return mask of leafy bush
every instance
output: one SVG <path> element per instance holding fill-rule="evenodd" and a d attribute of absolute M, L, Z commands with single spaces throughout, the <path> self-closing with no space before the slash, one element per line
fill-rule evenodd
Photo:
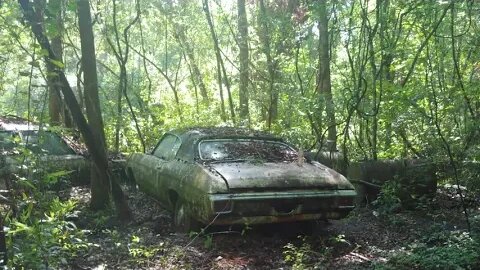
<path fill-rule="evenodd" d="M 149 246 L 143 245 L 140 237 L 135 235 L 133 235 L 129 244 L 128 245 L 128 249 L 130 256 L 131 256 L 136 259 L 140 258 L 144 258 L 148 259 L 153 257 L 162 250 L 162 248 L 164 244 L 163 241 L 161 244 L 160 242 L 158 246 Z M 141 262 L 140 259 L 139 262 Z"/>
<path fill-rule="evenodd" d="M 57 198 L 50 202 L 48 209 L 44 212 L 40 209 L 36 209 L 35 205 L 32 201 L 22 211 L 17 217 L 6 220 L 8 225 L 7 232 L 7 242 L 9 254 L 9 266 L 14 268 L 23 267 L 27 269 L 38 268 L 41 264 L 47 267 L 57 267 L 68 262 L 66 258 L 74 256 L 79 250 L 88 248 L 89 244 L 84 239 L 84 233 L 76 227 L 74 223 L 67 219 L 73 212 L 76 206 L 76 202 L 69 200 L 63 203 Z"/>
<path fill-rule="evenodd" d="M 433 246 L 423 242 L 415 242 L 409 246 L 406 250 L 393 256 L 385 265 L 377 265 L 377 269 L 480 269 L 480 245 L 479 241 L 466 232 L 454 231 L 435 234 L 428 237 L 429 242 L 437 243 Z"/>
<path fill-rule="evenodd" d="M 301 242 L 297 244 L 289 243 L 284 246 L 283 255 L 286 263 L 291 265 L 292 269 L 296 270 L 307 269 L 316 269 L 321 266 L 323 262 L 330 258 L 332 249 L 328 245 L 324 245 L 323 247 L 319 249 L 313 250 L 310 242 L 307 237 L 302 236 L 298 236 L 298 238 Z M 344 241 L 344 236 L 340 235 L 336 237 L 329 240 L 335 242 L 340 241 L 338 242 Z"/>
<path fill-rule="evenodd" d="M 396 211 L 401 208 L 402 204 L 401 203 L 400 194 L 402 190 L 399 182 L 394 180 L 386 181 L 383 185 L 379 194 L 377 198 L 373 203 L 373 204 L 381 214 L 388 214 Z"/>
<path fill-rule="evenodd" d="M 292 265 L 292 269 L 303 269 L 307 268 L 306 265 L 311 259 L 310 257 L 312 252 L 310 244 L 309 244 L 304 240 L 306 239 L 302 239 L 302 243 L 301 246 L 297 246 L 291 243 L 288 243 L 288 244 L 284 246 L 284 249 L 283 253 L 285 262 L 286 262 Z"/>

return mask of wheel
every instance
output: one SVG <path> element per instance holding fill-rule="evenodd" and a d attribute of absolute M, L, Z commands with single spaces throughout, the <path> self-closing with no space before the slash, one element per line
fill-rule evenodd
<path fill-rule="evenodd" d="M 188 233 L 193 231 L 196 232 L 200 231 L 201 225 L 200 227 L 200 223 L 191 217 L 191 214 L 185 203 L 183 199 L 179 198 L 176 202 L 175 204 L 174 215 L 174 221 L 175 231 L 182 233 Z"/>

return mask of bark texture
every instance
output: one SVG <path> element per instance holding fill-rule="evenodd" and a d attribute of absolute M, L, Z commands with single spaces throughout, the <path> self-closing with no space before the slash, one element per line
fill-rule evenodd
<path fill-rule="evenodd" d="M 317 77 L 317 89 L 320 99 L 320 103 L 324 104 L 325 112 L 326 112 L 328 129 L 327 140 L 327 150 L 332 151 L 336 151 L 337 148 L 336 143 L 336 139 L 337 133 L 336 128 L 335 111 L 331 87 L 330 64 L 330 60 L 328 22 L 326 0 L 321 0 L 319 3 L 319 19 L 318 23 L 319 37 L 319 61 Z"/>

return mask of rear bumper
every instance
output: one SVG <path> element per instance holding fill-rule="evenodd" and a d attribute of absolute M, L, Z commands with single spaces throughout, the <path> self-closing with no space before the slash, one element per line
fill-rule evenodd
<path fill-rule="evenodd" d="M 209 197 L 211 203 L 212 215 L 209 220 L 214 220 L 213 224 L 249 224 L 272 223 L 322 219 L 340 219 L 346 216 L 354 207 L 354 199 L 357 193 L 353 190 L 303 190 L 298 191 L 266 192 L 259 192 L 228 194 L 211 194 Z"/>

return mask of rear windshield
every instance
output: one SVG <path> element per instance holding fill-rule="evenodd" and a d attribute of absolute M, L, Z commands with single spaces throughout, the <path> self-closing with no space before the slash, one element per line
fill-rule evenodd
<path fill-rule="evenodd" d="M 261 140 L 235 139 L 220 139 L 216 140 L 204 140 L 199 143 L 199 155 L 202 160 L 221 161 L 243 160 L 260 161 L 272 161 L 276 162 L 287 161 L 295 161 L 298 157 L 296 151 L 288 145 L 282 142 Z"/>

